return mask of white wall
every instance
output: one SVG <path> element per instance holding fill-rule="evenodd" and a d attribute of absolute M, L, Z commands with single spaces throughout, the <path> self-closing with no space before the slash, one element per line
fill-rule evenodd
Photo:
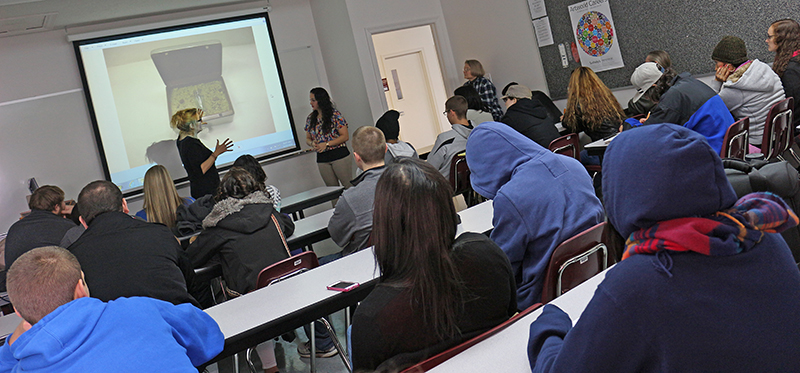
<path fill-rule="evenodd" d="M 372 44 L 371 34 L 416 26 L 432 24 L 435 40 L 439 49 L 446 89 L 450 92 L 461 84 L 459 74 L 462 66 L 457 66 L 453 57 L 444 16 L 438 0 L 344 0 L 346 3 L 359 63 L 363 74 L 361 82 L 365 88 L 373 122 L 383 114 L 386 109 L 385 98 L 382 87 L 381 78 Z"/>
<path fill-rule="evenodd" d="M 18 213 L 27 209 L 25 180 L 35 176 L 40 184 L 55 184 L 63 188 L 68 198 L 75 198 L 82 187 L 90 181 L 104 177 L 83 95 L 79 72 L 72 44 L 67 41 L 65 30 L 0 38 L 0 130 L 0 232 L 5 232 L 19 217 Z M 270 17 L 278 51 L 310 47 L 318 66 L 316 73 L 322 86 L 328 86 L 328 79 L 309 0 L 271 0 L 272 10 Z M 316 167 L 314 153 L 307 153 L 264 166 L 270 180 L 286 196 L 323 185 Z M 147 24 L 168 19 L 175 19 L 227 12 L 219 9 L 212 10 L 200 10 L 125 21 L 112 24 L 86 27 L 81 30 L 113 28 L 117 25 Z M 141 198 L 132 198 L 130 208 L 135 211 L 141 208 Z M 292 106 L 308 105 L 307 95 L 302 102 L 291 102 Z M 184 186 L 178 189 L 182 195 L 189 195 L 188 187 Z M 304 123 L 306 117 L 298 118 L 294 121 Z"/>
<path fill-rule="evenodd" d="M 528 87 L 533 90 L 540 90 L 549 94 L 538 47 L 530 17 L 527 2 L 520 0 L 439 0 L 442 7 L 453 52 L 459 74 L 458 78 L 459 85 L 466 81 L 461 73 L 465 59 L 476 59 L 480 61 L 493 81 L 499 93 L 508 82 L 515 81 Z"/>

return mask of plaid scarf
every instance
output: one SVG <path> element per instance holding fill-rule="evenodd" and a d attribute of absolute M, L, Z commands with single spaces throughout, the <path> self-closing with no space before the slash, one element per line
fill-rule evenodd
<path fill-rule="evenodd" d="M 781 198 L 774 194 L 765 192 L 747 194 L 737 201 L 731 209 L 717 212 L 708 217 L 674 219 L 660 222 L 649 228 L 640 230 L 631 234 L 626 243 L 626 248 L 622 260 L 636 254 L 654 254 L 663 250 L 682 252 L 690 251 L 712 256 L 721 256 L 732 255 L 749 250 L 763 239 L 764 233 L 777 233 L 794 226 L 798 225 L 798 218 L 795 214 Z"/>

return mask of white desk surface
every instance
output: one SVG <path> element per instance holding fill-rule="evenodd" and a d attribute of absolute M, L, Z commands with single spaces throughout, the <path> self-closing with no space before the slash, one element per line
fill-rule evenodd
<path fill-rule="evenodd" d="M 295 205 L 304 205 L 307 201 L 316 199 L 329 194 L 335 194 L 336 192 L 340 192 L 344 190 L 344 188 L 340 186 L 333 187 L 329 186 L 323 186 L 282 198 L 281 202 L 282 210 L 290 212 L 296 211 Z M 326 198 L 318 202 L 322 203 L 335 199 L 333 198 Z"/>
<path fill-rule="evenodd" d="M 315 233 L 322 228 L 327 229 L 329 221 L 334 212 L 334 209 L 330 209 L 295 221 L 295 230 L 291 236 L 287 237 L 287 241 L 293 241 L 302 237 Z"/>
<path fill-rule="evenodd" d="M 458 225 L 457 230 L 457 236 L 464 232 L 473 232 L 485 234 L 486 233 L 493 229 L 493 202 L 489 200 L 464 210 L 458 213 L 461 219 L 461 224 Z"/>
<path fill-rule="evenodd" d="M 497 334 L 471 347 L 429 371 L 430 372 L 531 372 L 527 353 L 530 325 L 542 312 L 542 306 Z M 597 275 L 552 301 L 551 304 L 557 305 L 569 315 L 574 325 L 593 296 L 597 287 L 605 277 L 607 270 Z"/>
<path fill-rule="evenodd" d="M 311 306 L 326 299 L 341 294 L 335 291 L 327 290 L 326 286 L 342 280 L 363 283 L 369 282 L 379 275 L 372 249 L 365 249 L 275 284 L 209 308 L 205 310 L 218 324 L 226 339 L 248 331 L 257 326 L 265 324 L 298 310 Z"/>
<path fill-rule="evenodd" d="M 614 136 L 608 139 L 601 139 L 590 143 L 585 145 L 584 148 L 603 148 L 607 147 L 610 142 L 615 139 L 617 135 L 614 135 Z"/>

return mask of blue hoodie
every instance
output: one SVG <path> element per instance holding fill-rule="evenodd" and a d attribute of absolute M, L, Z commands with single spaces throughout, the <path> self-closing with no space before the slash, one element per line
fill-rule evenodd
<path fill-rule="evenodd" d="M 6 344 L 0 347 L 0 372 L 197 372 L 195 366 L 205 363 L 223 350 L 224 338 L 215 321 L 202 311 L 189 304 L 176 305 L 151 298 L 135 297 L 119 299 L 106 303 L 94 298 L 79 298 L 56 309 L 26 331 L 12 345 Z"/>
<path fill-rule="evenodd" d="M 473 189 L 484 197 L 493 199 L 494 212 L 492 238 L 503 250 L 509 258 L 517 283 L 517 301 L 519 309 L 524 309 L 540 301 L 544 274 L 554 249 L 564 241 L 604 220 L 603 207 L 595 195 L 591 178 L 580 162 L 575 159 L 555 154 L 505 124 L 489 121 L 475 128 L 468 139 L 466 151 Z"/>
<path fill-rule="evenodd" d="M 800 320 L 796 313 L 800 306 L 800 273 L 784 240 L 779 234 L 765 234 L 761 241 L 748 251 L 728 256 L 708 256 L 693 252 L 660 251 L 656 254 L 636 254 L 622 261 L 610 269 L 574 327 L 569 317 L 556 306 L 546 305 L 542 315 L 530 326 L 529 356 L 533 372 L 779 372 L 797 371 L 797 359 L 800 354 Z M 721 161 L 702 135 L 685 128 L 668 124 L 657 124 L 623 132 L 608 146 L 603 163 L 603 192 L 609 219 L 625 238 L 635 231 L 652 227 L 657 222 L 684 217 L 702 217 L 732 206 L 737 198 L 726 178 Z"/>

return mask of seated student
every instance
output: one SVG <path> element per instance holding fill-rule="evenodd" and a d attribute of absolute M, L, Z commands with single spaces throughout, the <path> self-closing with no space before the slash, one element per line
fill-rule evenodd
<path fill-rule="evenodd" d="M 528 88 L 522 85 L 517 84 L 508 88 L 502 98 L 507 108 L 506 112 L 500 120 L 500 122 L 504 123 L 540 145 L 547 148 L 551 142 L 560 136 L 558 131 L 555 126 L 556 121 L 550 116 L 546 107 L 537 100 L 532 99 L 531 92 Z"/>
<path fill-rule="evenodd" d="M 375 193 L 375 187 L 385 168 L 384 163 L 384 158 L 387 148 L 383 133 L 375 127 L 369 126 L 362 126 L 354 132 L 352 141 L 353 153 L 357 167 L 364 172 L 351 181 L 352 187 L 346 190 L 339 199 L 335 207 L 334 213 L 330 219 L 327 228 L 333 241 L 342 248 L 342 255 L 347 255 L 365 248 L 372 232 L 373 220 L 373 204 Z"/>
<path fill-rule="evenodd" d="M 483 234 L 464 233 L 456 237 L 457 218 L 449 184 L 433 167 L 417 159 L 403 158 L 388 167 L 378 182 L 375 197 L 375 225 L 373 233 L 376 259 L 381 272 L 380 282 L 360 304 L 353 317 L 351 340 L 353 371 L 398 371 L 483 332 L 506 320 L 516 312 L 514 279 L 508 260 L 498 246 Z"/>
<path fill-rule="evenodd" d="M 480 126 L 474 130 L 467 144 L 467 159 L 471 172 L 471 181 L 473 189 L 486 198 L 493 199 L 494 210 L 492 240 L 500 246 L 509 258 L 517 282 L 517 303 L 520 310 L 540 302 L 543 282 L 542 278 L 555 248 L 564 241 L 604 220 L 603 207 L 595 195 L 591 178 L 583 166 L 575 159 L 552 153 L 509 127 L 500 123 L 489 123 Z"/>
<path fill-rule="evenodd" d="M 786 97 L 794 97 L 794 104 L 793 127 L 800 126 L 800 25 L 797 21 L 790 19 L 782 19 L 772 23 L 767 31 L 767 40 L 768 50 L 775 53 L 774 62 L 772 68 L 781 79 L 782 84 Z"/>
<path fill-rule="evenodd" d="M 193 271 L 184 251 L 170 230 L 163 225 L 147 223 L 128 215 L 128 207 L 119 188 L 109 181 L 99 180 L 90 183 L 81 190 L 78 200 L 81 222 L 88 229 L 68 248 L 81 262 L 87 279 L 92 285 L 94 297 L 104 301 L 110 301 L 120 297 L 147 296 L 176 304 L 187 303 L 198 305 L 194 298 L 187 292 L 187 278 L 193 278 Z"/>
<path fill-rule="evenodd" d="M 464 85 L 454 90 L 454 95 L 458 95 L 463 97 L 467 100 L 468 106 L 467 115 L 467 119 L 474 123 L 476 125 L 486 122 L 494 121 L 492 114 L 487 107 L 485 107 L 478 92 L 470 85 Z"/>
<path fill-rule="evenodd" d="M 656 104 L 647 98 L 642 96 L 644 92 L 640 90 L 628 103 L 628 107 L 624 111 L 627 116 L 630 117 L 642 114 L 648 114 Z M 644 62 L 655 62 L 662 73 L 672 69 L 671 60 L 667 52 L 662 50 L 648 52 Z M 634 87 L 638 87 L 638 85 L 631 76 L 631 82 Z"/>
<path fill-rule="evenodd" d="M 203 364 L 223 350 L 224 338 L 215 320 L 190 304 L 175 305 L 146 297 L 121 298 L 105 303 L 90 296 L 90 291 L 82 275 L 81 266 L 75 257 L 63 248 L 50 246 L 34 249 L 19 257 L 8 271 L 8 293 L 16 312 L 23 320 L 14 332 L 0 349 L 0 372 L 90 372 L 113 371 L 140 372 L 197 372 L 195 366 Z"/>
<path fill-rule="evenodd" d="M 382 115 L 376 122 L 376 127 L 383 132 L 386 142 L 387 147 L 384 159 L 384 164 L 389 164 L 393 162 L 396 157 L 407 157 L 418 158 L 418 155 L 414 147 L 409 143 L 399 140 L 399 121 L 400 113 L 395 110 L 389 110 Z"/>
<path fill-rule="evenodd" d="M 485 71 L 481 63 L 476 60 L 472 59 L 466 61 L 463 69 L 464 77 L 468 81 L 463 84 L 472 86 L 479 94 L 483 103 L 483 107 L 489 108 L 493 118 L 496 121 L 502 117 L 503 112 L 497 100 L 496 87 L 490 80 L 485 77 Z"/>
<path fill-rule="evenodd" d="M 620 125 L 625 116 L 621 106 L 611 91 L 589 67 L 578 67 L 572 73 L 570 77 L 567 102 L 563 123 L 567 128 L 576 133 L 583 132 L 590 137 L 592 141 L 600 140 L 618 133 Z"/>
<path fill-rule="evenodd" d="M 797 224 L 797 217 L 778 196 L 767 193 L 754 193 L 737 200 L 718 155 L 698 133 L 674 125 L 657 124 L 621 133 L 607 148 L 603 165 L 603 193 L 609 221 L 628 242 L 622 261 L 610 269 L 574 327 L 568 315 L 555 306 L 546 305 L 542 314 L 530 327 L 529 356 L 533 372 L 788 372 L 797 370 L 797 358 L 800 354 L 800 321 L 794 311 L 800 308 L 800 273 L 784 240 L 777 232 Z"/>
<path fill-rule="evenodd" d="M 281 201 L 280 191 L 274 185 L 266 185 L 267 175 L 256 158 L 249 154 L 245 154 L 237 158 L 231 167 L 240 167 L 249 172 L 261 189 L 272 199 L 274 208 L 278 211 L 280 211 Z"/>
<path fill-rule="evenodd" d="M 715 77 L 719 94 L 736 121 L 748 116 L 750 121 L 748 138 L 751 145 L 760 148 L 767 114 L 772 106 L 785 98 L 780 78 L 768 65 L 758 60 L 748 60 L 744 40 L 734 36 L 725 36 L 716 46 L 712 53 L 712 59 L 715 63 L 716 70 Z M 751 152 L 759 153 L 760 149 L 751 149 Z"/>
<path fill-rule="evenodd" d="M 163 224 L 171 229 L 176 226 L 176 210 L 181 206 L 188 206 L 196 200 L 191 197 L 180 197 L 178 194 L 172 179 L 169 173 L 165 167 L 161 165 L 154 165 L 145 173 L 143 189 L 144 199 L 143 209 L 134 214 L 145 221 Z"/>
<path fill-rule="evenodd" d="M 451 130 L 439 134 L 427 159 L 428 163 L 437 168 L 446 180 L 449 180 L 450 170 L 452 160 L 455 155 L 465 150 L 468 137 L 474 126 L 466 117 L 468 106 L 466 99 L 461 96 L 453 96 L 448 99 L 445 104 L 445 114 L 452 126 Z"/>
<path fill-rule="evenodd" d="M 200 268 L 212 261 L 220 263 L 222 267 L 223 278 L 230 289 L 242 295 L 256 289 L 258 276 L 261 270 L 290 256 L 284 237 L 288 237 L 293 233 L 294 225 L 290 218 L 275 211 L 270 198 L 249 172 L 242 168 L 234 167 L 227 172 L 221 181 L 218 192 L 215 198 L 217 202 L 210 213 L 203 221 L 203 231 L 186 251 L 194 268 Z M 257 350 L 267 372 L 277 372 L 272 341 L 257 346 Z M 196 294 L 202 305 L 207 307 L 211 296 Z M 204 291 L 210 287 L 203 286 Z"/>
<path fill-rule="evenodd" d="M 67 206 L 64 200 L 64 193 L 61 188 L 51 185 L 46 185 L 38 188 L 31 195 L 28 205 L 31 211 L 28 215 L 11 225 L 8 231 L 4 256 L 5 260 L 5 268 L 9 268 L 20 255 L 36 247 L 58 245 L 67 232 L 76 225 L 62 215 L 70 213 L 72 206 Z"/>
<path fill-rule="evenodd" d="M 668 123 L 679 125 L 693 130 L 703 135 L 714 150 L 719 153 L 726 130 L 735 121 L 725 104 L 712 88 L 692 77 L 688 71 L 676 76 L 674 71 L 668 70 L 662 73 L 654 62 L 645 62 L 635 70 L 631 80 L 644 97 L 656 103 L 654 107 L 647 118 L 642 118 L 637 122 L 631 118 L 625 121 L 631 125 Z"/>

